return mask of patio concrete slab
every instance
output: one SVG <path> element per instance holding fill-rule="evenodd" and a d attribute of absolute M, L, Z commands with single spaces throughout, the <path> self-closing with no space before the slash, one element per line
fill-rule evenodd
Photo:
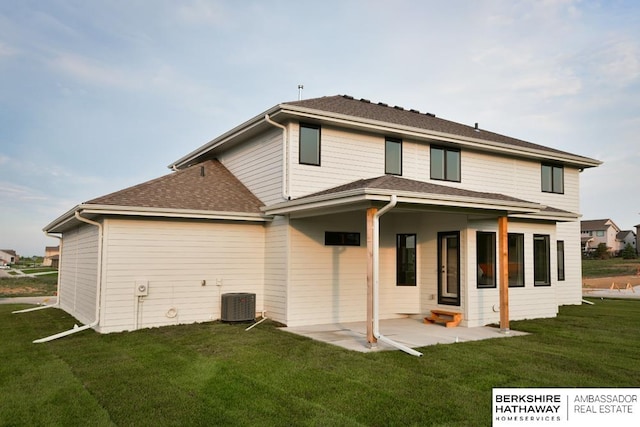
<path fill-rule="evenodd" d="M 502 338 L 525 335 L 527 333 L 516 331 L 511 331 L 502 334 L 499 329 L 487 326 L 470 328 L 461 327 L 449 328 L 436 324 L 425 324 L 421 319 L 403 318 L 397 319 L 380 320 L 379 325 L 380 333 L 387 338 L 411 348 L 423 347 L 438 344 L 448 344 L 496 338 Z M 347 323 L 328 324 L 282 328 L 288 332 L 304 336 L 315 340 L 339 346 L 354 351 L 365 352 L 389 350 L 397 350 L 397 348 L 379 341 L 376 346 L 372 348 L 368 345 L 366 338 L 366 322 L 351 322 Z"/>

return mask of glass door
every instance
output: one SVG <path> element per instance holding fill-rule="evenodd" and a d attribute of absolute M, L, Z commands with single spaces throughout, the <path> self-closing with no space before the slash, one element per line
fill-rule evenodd
<path fill-rule="evenodd" d="M 460 305 L 460 234 L 458 230 L 453 232 L 442 232 L 438 233 L 438 263 L 439 267 L 438 284 L 438 304 Z"/>

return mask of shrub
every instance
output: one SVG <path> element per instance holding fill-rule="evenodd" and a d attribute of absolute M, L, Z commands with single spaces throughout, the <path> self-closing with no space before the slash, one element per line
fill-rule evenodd
<path fill-rule="evenodd" d="M 621 255 L 623 259 L 633 259 L 637 258 L 636 250 L 635 249 L 630 243 L 627 243 L 625 247 L 621 252 Z"/>

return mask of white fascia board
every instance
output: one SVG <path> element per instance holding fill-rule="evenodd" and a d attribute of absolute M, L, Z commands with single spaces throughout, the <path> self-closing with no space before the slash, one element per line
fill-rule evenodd
<path fill-rule="evenodd" d="M 501 143 L 483 139 L 473 138 L 418 128 L 351 116 L 319 110 L 289 105 L 281 105 L 283 113 L 288 113 L 307 118 L 319 120 L 328 120 L 346 126 L 360 125 L 361 127 L 385 133 L 399 132 L 411 137 L 433 139 L 452 143 L 482 151 L 491 151 L 486 148 L 491 147 L 493 152 L 499 152 L 519 157 L 526 157 L 549 161 L 555 161 L 567 163 L 580 167 L 595 167 L 601 165 L 601 161 L 577 155 L 559 153 L 527 147 L 514 147 Z"/>
<path fill-rule="evenodd" d="M 44 232 L 62 232 L 68 224 L 77 222 L 75 216 L 75 212 L 79 212 L 86 215 L 105 216 L 110 215 L 114 216 L 145 217 L 197 219 L 262 222 L 272 221 L 272 217 L 264 214 L 254 213 L 211 211 L 138 207 L 84 204 L 80 204 L 70 210 L 43 228 Z"/>
<path fill-rule="evenodd" d="M 569 222 L 578 220 L 581 216 L 580 214 L 568 212 L 547 212 L 541 211 L 536 213 L 528 213 L 509 215 L 515 218 L 538 220 L 552 221 L 559 222 Z"/>
<path fill-rule="evenodd" d="M 255 213 L 216 211 L 177 209 L 139 207 L 100 205 L 81 205 L 79 211 L 82 213 L 93 215 L 112 215 L 129 216 L 152 217 L 182 218 L 195 219 L 208 219 L 221 220 L 266 222 L 272 220 L 272 218 L 263 214 Z"/>
<path fill-rule="evenodd" d="M 270 115 L 280 109 L 280 104 L 248 120 L 219 136 L 179 159 L 168 166 L 169 169 L 179 169 L 183 167 L 188 166 L 190 162 L 208 152 L 215 149 L 253 129 L 264 122 L 265 122 L 265 115 L 269 114 Z"/>
<path fill-rule="evenodd" d="M 52 230 L 58 229 L 66 224 L 71 221 L 75 220 L 74 214 L 82 205 L 76 205 L 76 206 L 57 218 L 42 229 L 45 232 L 57 232 Z"/>
<path fill-rule="evenodd" d="M 314 197 L 293 200 L 262 208 L 264 212 L 270 215 L 280 215 L 309 210 L 322 209 L 365 201 L 374 201 L 387 202 L 392 194 L 396 195 L 399 203 L 429 206 L 445 206 L 449 207 L 507 211 L 515 213 L 532 213 L 539 212 L 542 206 L 536 203 L 499 200 L 459 196 L 409 192 L 373 189 L 357 189 L 338 193 L 327 194 Z"/>

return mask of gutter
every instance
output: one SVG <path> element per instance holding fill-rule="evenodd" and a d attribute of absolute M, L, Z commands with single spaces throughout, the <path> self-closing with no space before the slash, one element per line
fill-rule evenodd
<path fill-rule="evenodd" d="M 399 349 L 411 355 L 420 357 L 424 354 L 392 340 L 380 334 L 379 329 L 379 218 L 397 205 L 397 195 L 391 195 L 390 202 L 373 215 L 373 221 L 373 277 L 373 334 L 376 339 Z"/>
<path fill-rule="evenodd" d="M 75 218 L 80 221 L 98 227 L 98 249 L 97 262 L 98 260 L 96 287 L 96 298 L 95 319 L 92 323 L 84 325 L 79 328 L 76 324 L 72 329 L 39 339 L 33 341 L 33 343 L 44 343 L 95 327 L 99 324 L 100 315 L 102 280 L 102 258 L 103 236 L 103 226 L 101 223 L 93 221 L 81 216 L 79 209 L 74 214 Z M 60 275 L 58 279 L 60 281 Z"/>
<path fill-rule="evenodd" d="M 288 166 L 288 147 L 287 128 L 283 125 L 274 121 L 270 118 L 269 114 L 265 114 L 264 119 L 265 117 L 266 122 L 272 125 L 282 129 L 282 136 L 283 140 L 282 147 L 282 195 L 285 200 L 290 200 L 291 198 L 288 188 L 289 181 Z"/>

